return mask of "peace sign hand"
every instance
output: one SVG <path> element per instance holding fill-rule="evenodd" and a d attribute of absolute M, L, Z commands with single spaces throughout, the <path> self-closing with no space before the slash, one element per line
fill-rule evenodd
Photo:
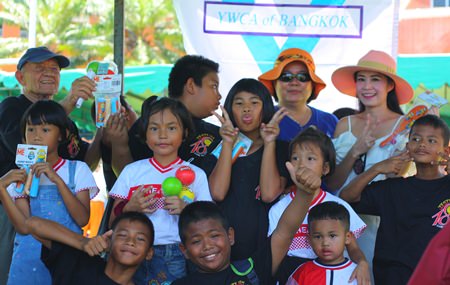
<path fill-rule="evenodd" d="M 261 123 L 260 132 L 260 134 L 264 142 L 264 144 L 268 144 L 275 141 L 278 136 L 280 132 L 279 123 L 288 112 L 286 108 L 282 107 L 273 115 L 273 116 L 269 122 L 267 124 Z"/>
<path fill-rule="evenodd" d="M 353 157 L 357 158 L 361 155 L 368 152 L 367 151 L 374 145 L 376 139 L 372 134 L 372 130 L 376 128 L 378 123 L 374 121 L 368 113 L 365 126 L 362 133 L 361 134 L 357 139 L 351 150 L 351 153 Z"/>
<path fill-rule="evenodd" d="M 223 140 L 223 142 L 234 144 L 238 136 L 239 130 L 239 129 L 234 127 L 229 116 L 227 112 L 224 108 L 223 106 L 220 106 L 222 112 L 222 116 L 221 116 L 217 113 L 214 111 L 212 111 L 212 114 L 217 117 L 221 124 L 221 126 L 219 132 Z"/>

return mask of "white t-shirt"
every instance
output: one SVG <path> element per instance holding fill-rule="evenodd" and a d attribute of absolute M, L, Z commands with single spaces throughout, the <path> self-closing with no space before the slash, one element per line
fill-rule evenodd
<path fill-rule="evenodd" d="M 99 190 L 97 186 L 93 175 L 88 165 L 84 162 L 80 161 L 76 161 L 75 175 L 74 178 L 75 189 L 75 193 L 78 193 L 82 191 L 88 191 L 91 199 L 95 197 L 98 194 Z M 66 184 L 69 184 L 69 161 L 65 159 L 60 158 L 53 166 L 53 168 Z M 22 193 L 16 192 L 16 183 L 12 183 L 8 188 L 8 191 L 11 197 L 15 199 L 20 198 L 26 198 L 27 196 Z M 41 175 L 39 182 L 40 186 L 50 185 L 54 185 L 54 183 L 50 181 L 46 175 Z"/>
<path fill-rule="evenodd" d="M 308 212 L 303 222 L 299 229 L 295 235 L 288 252 L 288 256 L 295 256 L 303 258 L 314 259 L 318 257 L 314 252 L 308 240 L 308 222 L 307 224 Z M 350 231 L 354 234 L 356 238 L 360 237 L 366 227 L 365 223 L 363 222 L 348 203 L 341 199 L 325 191 L 321 190 L 316 198 L 311 203 L 309 209 L 323 202 L 332 201 L 336 202 L 344 206 L 349 211 L 350 217 Z M 268 233 L 270 236 L 275 229 L 283 213 L 295 196 L 295 191 L 292 191 L 273 206 L 271 208 L 269 212 L 269 231 Z"/>
<path fill-rule="evenodd" d="M 151 186 L 151 191 L 157 193 L 155 196 L 156 202 L 152 208 L 158 209 L 154 212 L 147 215 L 154 225 L 155 231 L 155 245 L 161 245 L 179 243 L 180 241 L 178 230 L 178 223 L 179 215 L 170 215 L 168 211 L 163 209 L 164 205 L 164 195 L 161 188 L 164 180 L 169 177 L 174 177 L 178 168 L 182 166 L 189 166 L 195 173 L 195 179 L 193 183 L 187 187 L 195 194 L 194 201 L 203 200 L 212 201 L 207 178 L 205 172 L 197 166 L 188 163 L 178 158 L 173 162 L 167 166 L 161 166 L 155 159 L 151 158 L 137 161 L 128 165 L 124 168 L 110 192 L 110 196 L 117 199 L 130 200 L 132 193 L 142 185 Z"/>

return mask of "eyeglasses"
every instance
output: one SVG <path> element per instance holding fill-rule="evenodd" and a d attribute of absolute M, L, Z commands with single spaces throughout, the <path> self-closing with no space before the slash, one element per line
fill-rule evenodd
<path fill-rule="evenodd" d="M 294 74 L 287 72 L 283 73 L 282 73 L 278 79 L 279 80 L 283 82 L 291 82 L 295 77 L 298 81 L 303 82 L 307 82 L 311 80 L 311 78 L 309 74 L 307 73 L 302 73 Z"/>
<path fill-rule="evenodd" d="M 356 159 L 353 165 L 353 171 L 358 175 L 364 172 L 366 163 L 366 153 L 362 154 L 361 154 L 357 160 Z"/>

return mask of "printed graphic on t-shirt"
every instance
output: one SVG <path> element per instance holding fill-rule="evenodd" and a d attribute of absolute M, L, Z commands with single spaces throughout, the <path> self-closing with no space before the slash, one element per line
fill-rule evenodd
<path fill-rule="evenodd" d="M 450 216 L 450 199 L 445 200 L 439 204 L 437 208 L 439 209 L 437 213 L 432 216 L 434 220 L 432 225 L 437 227 L 439 228 L 443 228 L 446 224 Z"/>
<path fill-rule="evenodd" d="M 214 137 L 208 134 L 201 134 L 196 137 L 196 142 L 190 145 L 192 147 L 190 152 L 196 155 L 201 157 L 207 155 L 208 153 L 208 148 L 212 143 L 214 141 Z"/>
<path fill-rule="evenodd" d="M 162 189 L 161 184 L 144 184 L 146 185 L 141 185 L 135 186 L 130 188 L 128 193 L 127 200 L 130 200 L 134 191 L 135 191 L 140 187 L 142 186 L 148 189 L 149 188 L 150 190 L 143 196 L 147 196 L 153 193 L 157 192 L 156 193 L 154 197 L 156 200 L 155 204 L 149 206 L 149 209 L 162 209 L 164 206 L 164 196 L 162 192 Z"/>

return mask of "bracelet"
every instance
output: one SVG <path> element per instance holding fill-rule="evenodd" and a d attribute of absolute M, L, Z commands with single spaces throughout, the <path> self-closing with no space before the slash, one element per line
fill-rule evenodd
<path fill-rule="evenodd" d="M 114 209 L 114 213 L 116 217 L 121 215 L 123 212 L 123 210 L 125 206 L 125 205 L 129 202 L 125 200 L 120 202 L 119 202 L 115 208 Z"/>

